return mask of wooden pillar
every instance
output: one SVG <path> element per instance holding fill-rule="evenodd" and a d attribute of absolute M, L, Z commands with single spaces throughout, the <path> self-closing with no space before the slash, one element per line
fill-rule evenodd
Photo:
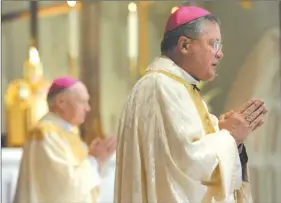
<path fill-rule="evenodd" d="M 33 46 L 37 48 L 38 50 L 38 1 L 30 1 L 30 12 L 31 16 L 30 21 L 30 26 L 31 42 L 31 46 Z"/>
<path fill-rule="evenodd" d="M 81 51 L 80 55 L 81 59 L 81 79 L 87 87 L 90 95 L 90 102 L 91 110 L 88 114 L 85 123 L 81 127 L 82 136 L 87 144 L 90 144 L 93 139 L 97 137 L 103 137 L 101 126 L 100 111 L 100 86 L 99 55 L 100 50 L 99 47 L 100 35 L 99 37 L 100 30 L 99 26 L 100 22 L 100 6 L 101 6 L 99 1 L 83 1 L 81 9 L 81 33 L 80 37 L 81 47 Z"/>

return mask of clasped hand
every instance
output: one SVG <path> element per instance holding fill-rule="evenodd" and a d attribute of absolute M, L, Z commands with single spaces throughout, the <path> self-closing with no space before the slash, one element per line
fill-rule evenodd
<path fill-rule="evenodd" d="M 220 129 L 225 129 L 229 131 L 231 135 L 235 138 L 237 144 L 241 144 L 246 138 L 249 134 L 250 133 L 259 127 L 264 123 L 264 116 L 267 112 L 266 106 L 265 105 L 263 101 L 255 99 L 253 99 L 248 101 L 244 104 L 236 111 L 231 111 L 224 114 L 220 117 L 219 121 L 219 125 Z"/>
<path fill-rule="evenodd" d="M 89 148 L 89 155 L 94 156 L 101 167 L 114 153 L 116 149 L 116 136 L 110 136 L 110 137 L 103 139 L 97 138 L 93 140 Z"/>

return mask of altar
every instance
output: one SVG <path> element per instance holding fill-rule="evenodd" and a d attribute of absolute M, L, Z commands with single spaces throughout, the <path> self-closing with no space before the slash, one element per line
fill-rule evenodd
<path fill-rule="evenodd" d="M 2 160 L 1 167 L 2 176 L 1 191 L 2 192 L 1 201 L 3 203 L 11 203 L 13 200 L 14 195 L 16 187 L 17 180 L 20 163 L 21 158 L 22 154 L 22 149 L 20 148 L 2 148 L 2 157 L 1 162 Z"/>
<path fill-rule="evenodd" d="M 1 189 L 2 193 L 1 202 L 4 203 L 12 203 L 15 192 L 20 164 L 20 162 L 22 155 L 22 149 L 20 148 L 2 148 L 2 166 L 1 170 L 2 174 L 2 180 Z M 103 179 L 101 187 L 101 194 L 100 198 L 99 203 L 113 203 L 114 186 L 115 168 L 115 157 L 112 157 L 107 166 L 108 168 L 105 176 Z"/>

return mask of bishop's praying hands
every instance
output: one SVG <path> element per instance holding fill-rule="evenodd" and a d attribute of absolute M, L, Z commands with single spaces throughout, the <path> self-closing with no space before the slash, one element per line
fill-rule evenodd
<path fill-rule="evenodd" d="M 264 117 L 267 112 L 267 109 L 263 101 L 255 99 L 253 99 L 248 101 L 235 111 L 230 111 L 220 116 L 219 121 L 219 128 L 222 129 L 228 129 L 231 134 L 235 139 L 238 146 L 239 151 L 239 155 L 242 169 L 242 179 L 244 182 L 248 182 L 248 156 L 247 154 L 245 145 L 243 144 L 250 132 L 254 131 L 264 123 Z M 234 117 L 238 118 L 237 121 L 243 123 L 245 127 L 245 131 L 244 132 L 239 129 L 237 129 L 235 125 L 229 126 L 230 125 L 228 121 L 226 121 L 232 118 L 230 117 Z"/>
<path fill-rule="evenodd" d="M 240 144 L 244 142 L 249 133 L 253 131 L 264 123 L 264 116 L 267 112 L 267 110 L 265 105 L 263 101 L 255 99 L 252 99 L 241 106 L 238 110 L 234 111 L 233 110 L 222 115 L 219 120 L 219 125 L 220 129 L 228 129 L 237 142 L 237 144 Z M 236 122 L 240 122 L 244 124 L 245 128 L 245 131 L 242 130 L 238 128 L 234 125 L 231 126 L 229 120 L 235 118 Z"/>

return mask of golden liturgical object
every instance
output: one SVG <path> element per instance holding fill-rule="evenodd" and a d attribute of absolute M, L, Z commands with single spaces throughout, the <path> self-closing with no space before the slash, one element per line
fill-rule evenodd
<path fill-rule="evenodd" d="M 39 54 L 35 47 L 31 47 L 29 53 L 29 59 L 25 62 L 24 67 L 24 78 L 13 81 L 9 86 L 5 96 L 5 100 L 7 120 L 7 137 L 8 147 L 22 147 L 26 140 L 28 131 L 32 125 L 42 117 L 48 111 L 48 107 L 46 99 L 47 92 L 50 84 L 43 78 L 43 69 L 42 65 L 40 61 Z"/>

